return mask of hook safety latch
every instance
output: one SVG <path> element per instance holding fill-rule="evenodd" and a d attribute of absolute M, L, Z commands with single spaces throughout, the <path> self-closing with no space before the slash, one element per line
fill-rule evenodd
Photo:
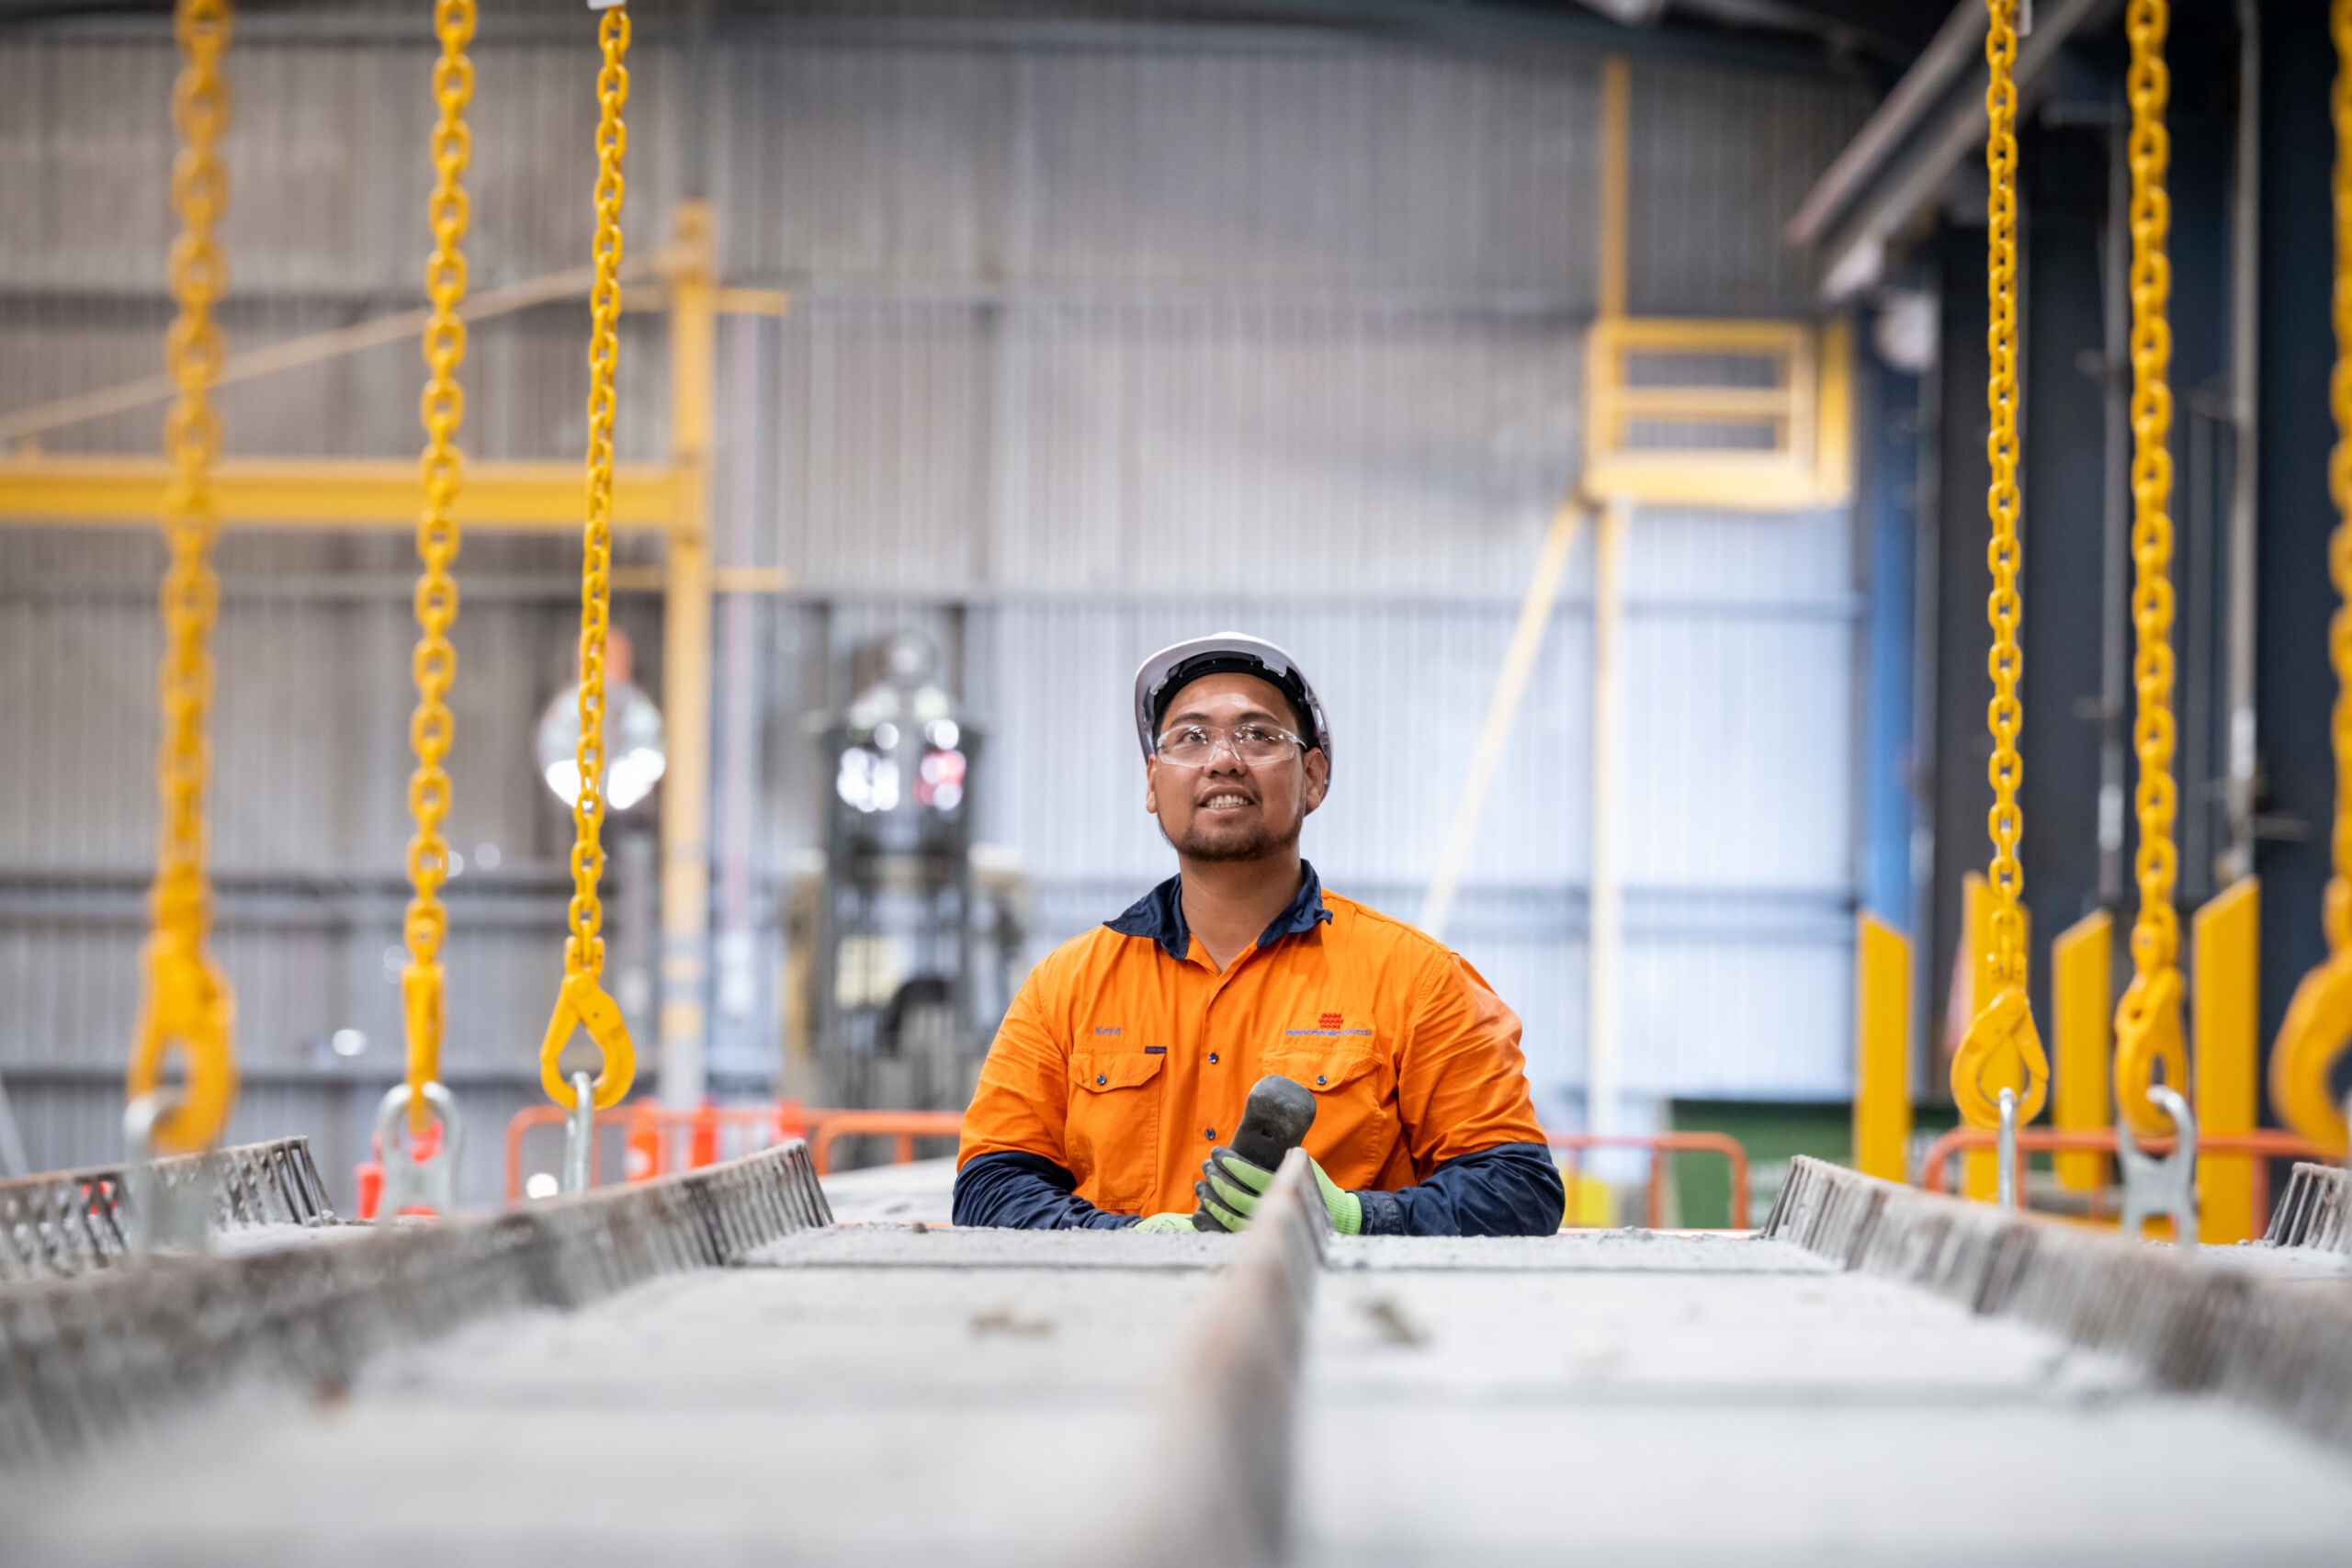
<path fill-rule="evenodd" d="M 2019 1123 L 2030 1122 L 2041 1112 L 2047 1097 L 2050 1071 L 2022 986 L 2003 986 L 1975 1016 L 1953 1058 L 1950 1079 L 1955 1100 L 1962 1117 L 1973 1126 L 1996 1126 L 2001 1118 L 1999 1105 L 1982 1081 L 1982 1075 L 2004 1044 L 2013 1049 L 2025 1075 L 2015 1116 Z"/>
<path fill-rule="evenodd" d="M 2158 1084 L 2153 1071 L 2160 1062 L 2164 1069 L 2162 1083 L 2177 1089 L 2187 1086 L 2188 1075 L 2182 1013 L 2183 986 L 2178 969 L 2167 966 L 2154 973 L 2136 975 L 2128 987 L 2115 1015 L 2116 1044 L 2113 1072 L 2116 1097 L 2132 1130 L 2143 1137 L 2164 1136 L 2170 1129 L 2159 1101 L 2150 1092 Z"/>
<path fill-rule="evenodd" d="M 166 1049 L 176 1043 L 186 1056 L 187 1077 L 175 1100 L 155 1118 L 151 1133 L 155 1149 L 164 1153 L 194 1153 L 213 1145 L 223 1130 L 236 1097 L 238 1078 L 231 1041 L 234 1000 L 218 968 L 172 936 L 159 934 L 149 944 L 146 956 L 146 985 L 127 1074 L 127 1095 L 134 1101 L 157 1091 Z"/>
<path fill-rule="evenodd" d="M 566 976 L 541 1048 L 540 1061 L 543 1087 L 552 1101 L 568 1109 L 573 1106 L 575 1094 L 560 1071 L 560 1057 L 575 1027 L 583 1030 L 603 1054 L 602 1070 L 593 1083 L 593 1099 L 595 1109 L 609 1109 L 626 1097 L 634 1082 L 634 1051 L 621 1010 L 610 996 L 603 990 L 594 973 L 582 971 Z"/>
<path fill-rule="evenodd" d="M 2340 1154 L 2347 1150 L 2347 1117 L 2329 1091 L 2329 1076 L 2335 1060 L 2352 1043 L 2352 948 L 2339 948 L 2298 984 L 2285 1018 L 2270 1061 L 2270 1091 L 2273 1106 L 2297 1134 Z"/>

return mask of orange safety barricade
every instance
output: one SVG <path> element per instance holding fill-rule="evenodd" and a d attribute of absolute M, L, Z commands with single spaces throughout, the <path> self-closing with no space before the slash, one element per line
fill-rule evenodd
<path fill-rule="evenodd" d="M 2258 1221 L 2267 1220 L 2270 1205 L 2267 1158 L 2298 1158 L 2333 1163 L 2334 1156 L 2320 1145 L 2292 1134 L 2267 1128 L 2235 1134 L 2200 1134 L 2197 1143 L 2199 1159 L 2209 1155 L 2262 1156 L 2253 1162 L 2254 1206 Z M 2039 1152 L 2091 1152 L 2113 1155 L 2119 1151 L 2115 1129 L 2061 1129 L 2046 1127 L 2019 1127 L 2015 1134 L 2019 1156 Z M 1998 1130 L 1960 1127 L 1948 1132 L 1931 1145 L 1924 1159 L 1920 1186 L 1932 1193 L 1948 1191 L 1946 1167 L 1962 1150 L 1995 1147 Z M 2135 1140 L 2142 1152 L 2167 1156 L 2177 1145 L 2175 1137 L 2163 1136 Z M 2018 1182 L 2018 1208 L 2026 1209 L 2025 1182 Z"/>
<path fill-rule="evenodd" d="M 897 1161 L 910 1162 L 916 1137 L 955 1137 L 961 1132 L 961 1112 L 810 1110 L 790 1100 L 752 1106 L 704 1106 L 688 1110 L 668 1109 L 648 1100 L 600 1111 L 594 1117 L 600 1153 L 606 1131 L 619 1128 L 628 1139 L 628 1179 L 643 1180 L 673 1169 L 697 1168 L 801 1137 L 809 1140 L 812 1164 L 820 1176 L 828 1170 L 833 1138 L 871 1134 L 894 1137 Z M 505 1143 L 505 1196 L 510 1205 L 522 1197 L 524 1138 L 534 1128 L 560 1129 L 567 1112 L 559 1106 L 527 1106 L 509 1121 Z M 592 1156 L 591 1173 L 602 1168 Z"/>
<path fill-rule="evenodd" d="M 811 1159 L 817 1176 L 828 1175 L 831 1145 L 837 1137 L 850 1135 L 891 1135 L 894 1139 L 894 1162 L 910 1163 L 914 1159 L 913 1140 L 917 1137 L 960 1137 L 963 1118 L 961 1112 L 884 1111 L 831 1111 L 808 1113 L 816 1129 L 810 1142 Z"/>
<path fill-rule="evenodd" d="M 1677 1152 L 1711 1152 L 1724 1155 L 1730 1168 L 1732 1229 L 1745 1229 L 1749 1202 L 1749 1164 L 1744 1145 L 1728 1134 L 1701 1131 L 1671 1132 L 1645 1134 L 1602 1134 L 1546 1132 L 1546 1143 L 1553 1150 L 1572 1152 L 1596 1148 L 1641 1148 L 1650 1151 L 1645 1217 L 1649 1229 L 1664 1229 L 1666 1161 L 1660 1156 Z"/>

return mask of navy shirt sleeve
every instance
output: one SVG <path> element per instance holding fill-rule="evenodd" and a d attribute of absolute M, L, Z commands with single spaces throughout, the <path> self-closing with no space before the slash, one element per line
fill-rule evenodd
<path fill-rule="evenodd" d="M 1546 1146 L 1536 1144 L 1505 1144 L 1460 1156 L 1438 1166 L 1427 1181 L 1392 1192 L 1361 1190 L 1364 1235 L 1550 1235 L 1560 1229 L 1565 1214 L 1566 1187 Z"/>
<path fill-rule="evenodd" d="M 1070 1171 L 1037 1155 L 1001 1150 L 975 1156 L 959 1169 L 954 1186 L 952 1218 L 955 1225 L 1010 1228 L 1075 1228 L 1114 1229 L 1134 1226 L 1140 1217 L 1108 1213 L 1074 1195 L 1077 1179 Z"/>

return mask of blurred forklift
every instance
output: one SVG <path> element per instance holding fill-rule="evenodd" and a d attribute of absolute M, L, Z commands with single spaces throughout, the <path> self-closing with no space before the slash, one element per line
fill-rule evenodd
<path fill-rule="evenodd" d="M 851 655 L 851 700 L 845 711 L 815 717 L 830 788 L 824 847 L 796 867 L 790 896 L 784 1095 L 836 1108 L 961 1111 L 968 1101 L 995 1026 L 1010 1001 L 1029 922 L 1029 889 L 1016 852 L 973 842 L 975 768 L 984 738 L 943 679 L 937 649 L 919 632 L 901 631 L 859 645 Z"/>

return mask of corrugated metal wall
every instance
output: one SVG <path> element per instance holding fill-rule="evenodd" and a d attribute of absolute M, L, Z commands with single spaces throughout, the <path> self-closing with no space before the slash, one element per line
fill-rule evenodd
<path fill-rule="evenodd" d="M 1038 887 L 1038 949 L 1114 912 L 1170 865 L 1142 811 L 1125 694 L 1136 660 L 1174 637 L 1232 625 L 1283 640 L 1315 669 L 1338 729 L 1337 789 L 1306 840 L 1329 883 L 1408 917 L 1417 910 L 1544 523 L 1576 470 L 1581 332 L 1593 309 L 1599 60 L 1572 53 L 1186 47 L 1140 31 L 1133 47 L 967 47 L 728 40 L 712 89 L 711 180 L 729 280 L 792 288 L 793 314 L 724 333 L 720 386 L 756 386 L 757 406 L 723 408 L 721 468 L 753 464 L 758 483 L 718 486 L 733 557 L 788 568 L 796 592 L 756 610 L 761 747 L 760 909 L 819 824 L 823 779 L 799 718 L 840 691 L 844 650 L 890 626 L 918 624 L 943 644 L 990 738 L 979 795 L 988 836 L 1020 850 Z M 1644 514 L 1628 554 L 1625 1060 L 1638 1091 L 1816 1096 L 1846 1084 L 1855 592 L 1848 517 Z M 368 1100 L 395 1067 L 411 557 L 405 540 L 296 534 L 226 540 L 215 791 L 223 953 L 237 985 L 248 1090 L 240 1133 L 305 1127 L 346 1167 Z M 0 1065 L 40 1162 L 103 1157 L 133 999 L 152 811 L 154 542 L 140 534 L 0 529 Z M 0 57 L 0 412 L 153 372 L 163 325 L 170 50 L 157 42 L 13 39 Z M 502 1118 L 530 1095 L 531 1056 L 559 968 L 564 818 L 529 769 L 530 725 L 568 673 L 571 546 L 481 537 L 467 544 L 452 841 L 474 863 L 452 886 L 450 1061 L 475 1116 L 469 1190 L 489 1199 Z M 237 52 L 229 318 L 240 348 L 407 305 L 422 265 L 426 51 L 413 46 L 277 42 Z M 1637 62 L 1634 293 L 1645 312 L 1797 313 L 1805 289 L 1776 229 L 1867 105 L 1840 85 Z M 1571 1117 L 1581 1076 L 1590 666 L 1589 545 L 1580 548 L 1469 869 L 1454 936 L 1522 1013 L 1546 1111 Z M 578 265 L 587 253 L 591 56 L 581 49 L 494 40 L 481 47 L 472 241 L 477 289 Z M 413 450 L 418 366 L 397 347 L 223 392 L 232 452 L 390 456 Z M 481 326 L 469 361 L 468 448 L 487 457 L 575 457 L 583 434 L 581 313 L 567 307 Z M 661 47 L 639 51 L 630 153 L 629 244 L 655 244 L 682 186 L 684 60 Z M 658 457 L 667 401 L 659 318 L 640 317 L 623 348 L 623 454 Z M 153 412 L 61 430 L 50 450 L 152 451 Z M 631 596 L 642 684 L 658 692 L 659 600 Z M 374 1042 L 356 1069 L 322 1043 L 346 1027 Z M 771 981 L 748 1044 L 774 1053 Z"/>

